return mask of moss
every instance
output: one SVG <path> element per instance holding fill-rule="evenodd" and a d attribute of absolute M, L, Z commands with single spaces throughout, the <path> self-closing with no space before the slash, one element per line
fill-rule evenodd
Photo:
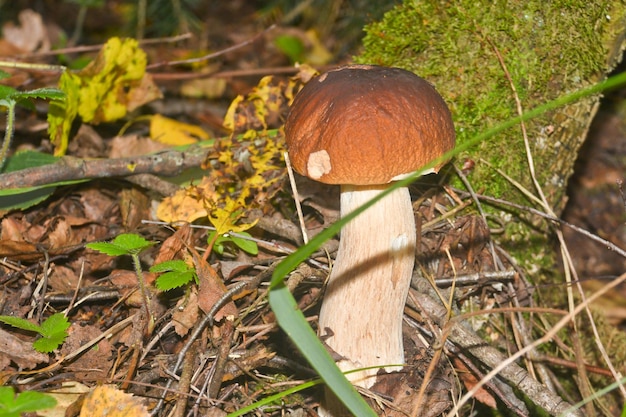
<path fill-rule="evenodd" d="M 424 1 L 407 1 L 386 13 L 383 19 L 367 26 L 363 53 L 354 60 L 358 62 L 402 67 L 413 71 L 433 83 L 449 104 L 454 117 L 459 144 L 518 114 L 512 90 L 496 52 L 500 54 L 513 82 L 524 109 L 528 110 L 560 96 L 595 83 L 604 77 L 607 68 L 613 65 L 620 48 L 612 46 L 623 30 L 626 8 L 623 2 L 604 0 L 570 0 L 514 2 L 483 0 L 461 0 L 452 2 Z M 528 122 L 526 126 L 539 182 L 557 212 L 563 207 L 566 181 L 572 171 L 576 153 L 583 140 L 597 98 L 589 98 Z M 489 162 L 477 163 L 469 178 L 475 189 L 490 195 L 523 204 L 531 203 L 495 170 L 500 170 L 533 191 L 521 129 L 516 127 L 476 145 L 458 157 Z M 514 230 L 528 243 L 528 224 Z M 545 252 L 546 238 L 536 240 L 537 250 Z M 550 263 L 519 259 L 541 268 Z M 520 259 L 529 255 L 523 251 L 515 254 Z"/>
<path fill-rule="evenodd" d="M 569 90 L 578 89 L 598 79 L 603 74 L 607 53 L 602 46 L 601 31 L 596 31 L 593 26 L 611 13 L 607 2 L 572 1 L 538 2 L 469 1 L 463 0 L 451 5 L 446 2 L 409 1 L 387 13 L 382 21 L 369 26 L 364 41 L 365 51 L 356 61 L 404 67 L 417 73 L 432 82 L 447 100 L 455 117 L 459 143 L 517 114 L 513 94 L 494 50 L 498 49 L 514 82 L 518 94 L 525 108 L 531 108 L 564 93 L 564 86 Z M 521 136 L 516 132 L 508 132 L 480 144 L 470 153 L 484 158 L 497 168 L 502 169 L 514 178 L 528 177 Z M 513 198 L 505 191 L 511 187 L 498 182 L 494 173 L 479 172 L 477 177 L 485 176 L 491 193 L 498 197 Z M 529 135 L 536 136 L 540 128 L 547 126 L 548 117 L 534 123 Z"/>

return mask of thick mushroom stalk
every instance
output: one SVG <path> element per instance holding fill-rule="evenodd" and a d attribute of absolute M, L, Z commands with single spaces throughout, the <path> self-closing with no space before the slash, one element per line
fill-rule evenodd
<path fill-rule="evenodd" d="M 384 366 L 388 373 L 401 368 L 388 366 L 404 364 L 402 333 L 403 310 L 409 287 L 414 264 L 416 245 L 415 221 L 409 191 L 405 186 L 395 190 L 351 221 L 342 229 L 339 248 L 332 270 L 319 317 L 320 332 L 328 346 L 342 357 L 336 364 L 344 371 L 369 366 Z M 344 216 L 387 189 L 388 185 L 353 186 L 343 185 L 341 191 L 341 215 Z M 346 375 L 354 384 L 368 388 L 375 383 L 376 368 Z"/>

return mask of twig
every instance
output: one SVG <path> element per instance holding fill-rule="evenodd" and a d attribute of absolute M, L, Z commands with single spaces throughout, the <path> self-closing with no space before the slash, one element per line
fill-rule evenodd
<path fill-rule="evenodd" d="M 285 162 L 292 191 L 295 205 L 298 217 L 304 245 L 308 243 L 308 235 L 304 219 L 298 192 L 297 187 L 294 176 L 288 153 L 286 152 L 282 155 L 284 155 Z"/>
<path fill-rule="evenodd" d="M 103 44 L 98 44 L 94 45 L 86 45 L 55 49 L 49 51 L 45 51 L 23 54 L 15 56 L 16 59 L 36 58 L 38 57 L 55 56 L 65 54 L 74 54 L 84 52 L 91 52 L 98 51 L 102 48 Z M 192 33 L 185 33 L 183 34 L 170 37 L 147 39 L 139 41 L 139 45 L 146 45 L 162 43 L 173 43 L 188 39 L 192 37 Z M 48 66 L 51 68 L 43 68 L 45 70 L 51 70 L 58 71 L 62 68 L 66 67 L 56 66 Z M 42 69 L 40 68 L 33 68 L 36 69 Z M 33 69 L 31 66 L 29 69 Z"/>
<path fill-rule="evenodd" d="M 272 25 L 268 27 L 268 28 L 257 34 L 251 38 L 239 43 L 210 54 L 205 55 L 201 57 L 183 60 L 166 62 L 158 63 L 147 66 L 148 70 L 165 66 L 186 65 L 206 61 L 212 59 L 241 48 L 251 44 L 259 38 L 275 28 L 277 25 Z"/>
<path fill-rule="evenodd" d="M 103 159 L 82 159 L 64 155 L 57 163 L 0 174 L 0 182 L 4 190 L 37 186 L 50 185 L 58 182 L 113 177 L 126 177 L 139 174 L 152 174 L 164 176 L 174 176 L 189 168 L 199 166 L 205 159 L 208 150 L 195 146 L 183 152 L 170 150 L 154 154 L 125 158 Z"/>

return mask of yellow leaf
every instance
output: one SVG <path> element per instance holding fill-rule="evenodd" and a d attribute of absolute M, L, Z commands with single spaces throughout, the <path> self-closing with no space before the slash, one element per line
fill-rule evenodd
<path fill-rule="evenodd" d="M 196 143 L 198 139 L 205 140 L 210 137 L 203 129 L 198 126 L 177 121 L 157 114 L 150 117 L 150 136 L 153 140 L 170 145 L 184 145 Z"/>
<path fill-rule="evenodd" d="M 214 207 L 219 196 L 216 194 L 214 184 L 213 186 L 214 179 L 210 177 L 204 177 L 199 185 L 192 185 L 185 189 L 181 189 L 172 196 L 164 198 L 162 202 L 158 206 L 156 215 L 161 220 L 167 222 L 173 222 L 182 221 L 191 222 L 198 219 L 207 217 L 209 208 Z"/>
<path fill-rule="evenodd" d="M 149 74 L 145 73 L 147 61 L 145 52 L 139 48 L 138 42 L 133 39 L 121 39 L 114 36 L 103 46 L 95 60 L 78 73 L 66 72 L 60 77 L 59 86 L 66 94 L 65 102 L 52 102 L 48 118 L 50 139 L 55 146 L 55 155 L 65 155 L 70 127 L 78 114 L 84 122 L 96 124 L 123 118 L 127 113 L 148 102 L 161 97 L 161 93 Z"/>
<path fill-rule="evenodd" d="M 129 101 L 135 108 L 139 105 L 138 96 L 146 102 L 160 97 L 160 93 L 149 77 L 144 80 L 147 61 L 146 53 L 139 48 L 138 42 L 133 39 L 121 39 L 113 36 L 103 47 L 97 57 L 78 74 L 81 80 L 80 102 L 79 113 L 83 121 L 96 124 L 101 122 L 117 120 L 127 114 Z M 146 91 L 151 93 L 138 94 L 137 90 Z"/>
<path fill-rule="evenodd" d="M 244 99 L 243 95 L 238 95 L 231 103 L 228 109 L 224 118 L 223 126 L 230 131 L 235 131 L 239 125 L 237 121 L 237 115 L 236 111 L 239 105 Z"/>
<path fill-rule="evenodd" d="M 112 386 L 106 385 L 95 387 L 92 392 L 87 395 L 81 408 L 80 417 L 149 417 L 150 415 L 145 407 L 139 399 Z"/>
<path fill-rule="evenodd" d="M 48 131 L 51 141 L 55 147 L 55 156 L 63 156 L 66 152 L 69 140 L 69 135 L 73 122 L 77 116 L 79 104 L 80 82 L 80 78 L 66 70 L 61 76 L 59 82 L 60 89 L 65 92 L 66 96 L 65 100 L 61 101 L 51 101 L 47 118 L 49 126 Z"/>
<path fill-rule="evenodd" d="M 246 204 L 245 201 L 245 197 L 247 197 L 247 193 L 242 192 L 242 195 L 236 200 L 234 200 L 230 197 L 226 195 L 224 207 L 217 207 L 209 212 L 209 220 L 216 229 L 216 232 L 219 236 L 231 232 L 239 233 L 249 229 L 255 225 L 257 221 L 249 224 L 235 224 L 241 217 L 244 213 Z"/>
<path fill-rule="evenodd" d="M 329 63 L 333 57 L 332 53 L 326 48 L 320 40 L 318 35 L 315 30 L 311 29 L 306 32 L 306 37 L 312 47 L 306 55 L 306 60 L 310 63 L 315 66 L 321 66 L 325 65 Z"/>

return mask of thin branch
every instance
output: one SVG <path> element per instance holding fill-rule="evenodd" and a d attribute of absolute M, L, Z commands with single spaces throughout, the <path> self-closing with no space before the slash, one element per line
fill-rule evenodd
<path fill-rule="evenodd" d="M 170 150 L 154 154 L 125 158 L 103 159 L 82 159 L 64 155 L 57 163 L 6 173 L 0 175 L 0 180 L 3 190 L 50 185 L 65 181 L 118 177 L 126 177 L 141 174 L 151 174 L 163 176 L 174 176 L 189 168 L 199 166 L 205 159 L 208 150 L 197 146 L 189 148 L 186 152 Z"/>

